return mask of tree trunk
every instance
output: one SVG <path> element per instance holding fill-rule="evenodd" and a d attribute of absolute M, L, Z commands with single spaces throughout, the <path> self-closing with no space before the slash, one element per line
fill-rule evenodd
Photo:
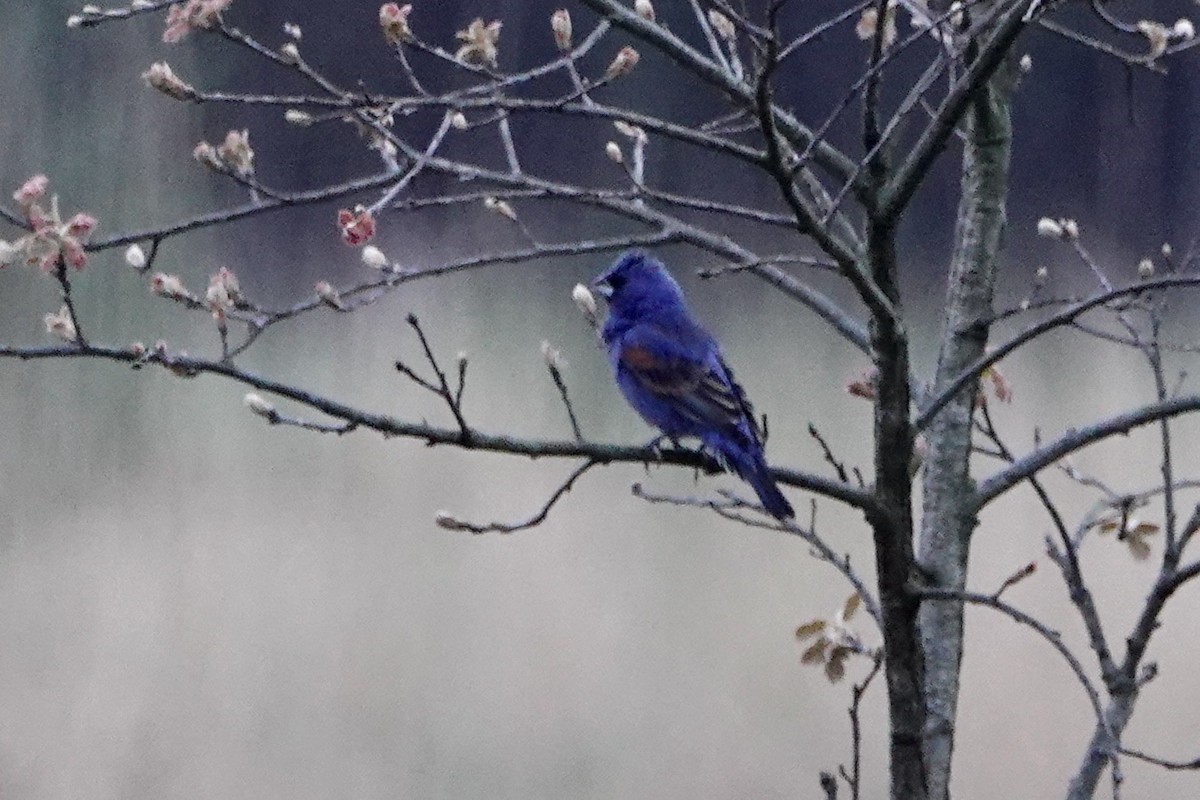
<path fill-rule="evenodd" d="M 1000 249 L 1005 225 L 1005 206 L 1011 145 L 1010 104 L 1013 82 L 1003 69 L 974 99 L 965 121 L 962 191 L 957 221 L 956 246 L 950 271 L 940 355 L 933 393 L 946 386 L 985 351 Z M 980 383 L 975 379 L 935 416 L 925 433 L 928 449 L 925 460 L 923 517 L 918 554 L 925 580 L 934 587 L 962 591 L 966 585 L 970 536 L 977 523 L 972 507 L 974 486 L 970 473 L 972 415 Z M 954 601 L 925 602 L 920 612 L 920 627 L 925 663 L 926 727 L 923 735 L 930 800 L 948 800 L 963 641 L 963 604 Z"/>

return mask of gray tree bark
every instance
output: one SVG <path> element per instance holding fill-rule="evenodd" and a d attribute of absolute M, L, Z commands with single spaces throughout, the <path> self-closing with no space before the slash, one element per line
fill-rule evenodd
<path fill-rule="evenodd" d="M 948 385 L 986 351 L 998 259 L 1006 221 L 1005 206 L 1012 136 L 1009 112 L 1013 81 L 1007 70 L 1001 70 L 973 100 L 965 122 L 962 190 L 956 232 L 956 246 L 950 272 L 944 325 L 934 393 Z M 978 522 L 970 499 L 975 489 L 970 473 L 972 415 L 980 381 L 976 379 L 969 382 L 948 405 L 933 418 L 925 434 L 928 444 L 923 485 L 924 502 L 918 554 L 925 580 L 935 587 L 959 591 L 966 587 L 970 538 Z M 928 797 L 937 800 L 948 799 L 964 631 L 962 602 L 925 602 L 919 615 L 925 664 L 926 717 L 923 744 L 928 777 Z"/>

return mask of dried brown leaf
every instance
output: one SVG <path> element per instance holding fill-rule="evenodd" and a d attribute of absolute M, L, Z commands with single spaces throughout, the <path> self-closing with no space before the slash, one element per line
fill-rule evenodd
<path fill-rule="evenodd" d="M 801 658 L 801 663 L 806 664 L 810 664 L 819 663 L 825 660 L 826 656 L 825 652 L 829 642 L 823 638 L 819 639 L 805 650 Z"/>
<path fill-rule="evenodd" d="M 862 602 L 861 596 L 856 592 L 845 601 L 842 613 L 842 621 L 847 622 L 852 618 L 861 606 Z"/>
<path fill-rule="evenodd" d="M 827 624 L 825 620 L 820 619 L 816 619 L 809 622 L 805 623 L 798 627 L 795 634 L 798 639 L 803 640 L 811 637 L 823 631 Z"/>

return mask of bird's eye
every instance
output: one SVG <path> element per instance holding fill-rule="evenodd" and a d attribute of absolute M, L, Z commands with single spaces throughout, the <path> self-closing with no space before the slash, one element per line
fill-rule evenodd
<path fill-rule="evenodd" d="M 620 274 L 613 274 L 608 277 L 607 282 L 614 290 L 620 288 L 626 281 L 625 276 Z"/>

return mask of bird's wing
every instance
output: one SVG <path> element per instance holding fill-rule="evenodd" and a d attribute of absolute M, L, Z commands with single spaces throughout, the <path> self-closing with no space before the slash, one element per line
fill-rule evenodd
<path fill-rule="evenodd" d="M 715 344 L 707 335 L 682 337 L 673 334 L 656 325 L 641 324 L 633 327 L 622 337 L 618 358 L 620 366 L 637 380 L 645 389 L 658 396 L 672 401 L 676 409 L 694 421 L 718 427 L 736 426 L 749 407 L 740 388 L 735 383 L 720 357 Z"/>

